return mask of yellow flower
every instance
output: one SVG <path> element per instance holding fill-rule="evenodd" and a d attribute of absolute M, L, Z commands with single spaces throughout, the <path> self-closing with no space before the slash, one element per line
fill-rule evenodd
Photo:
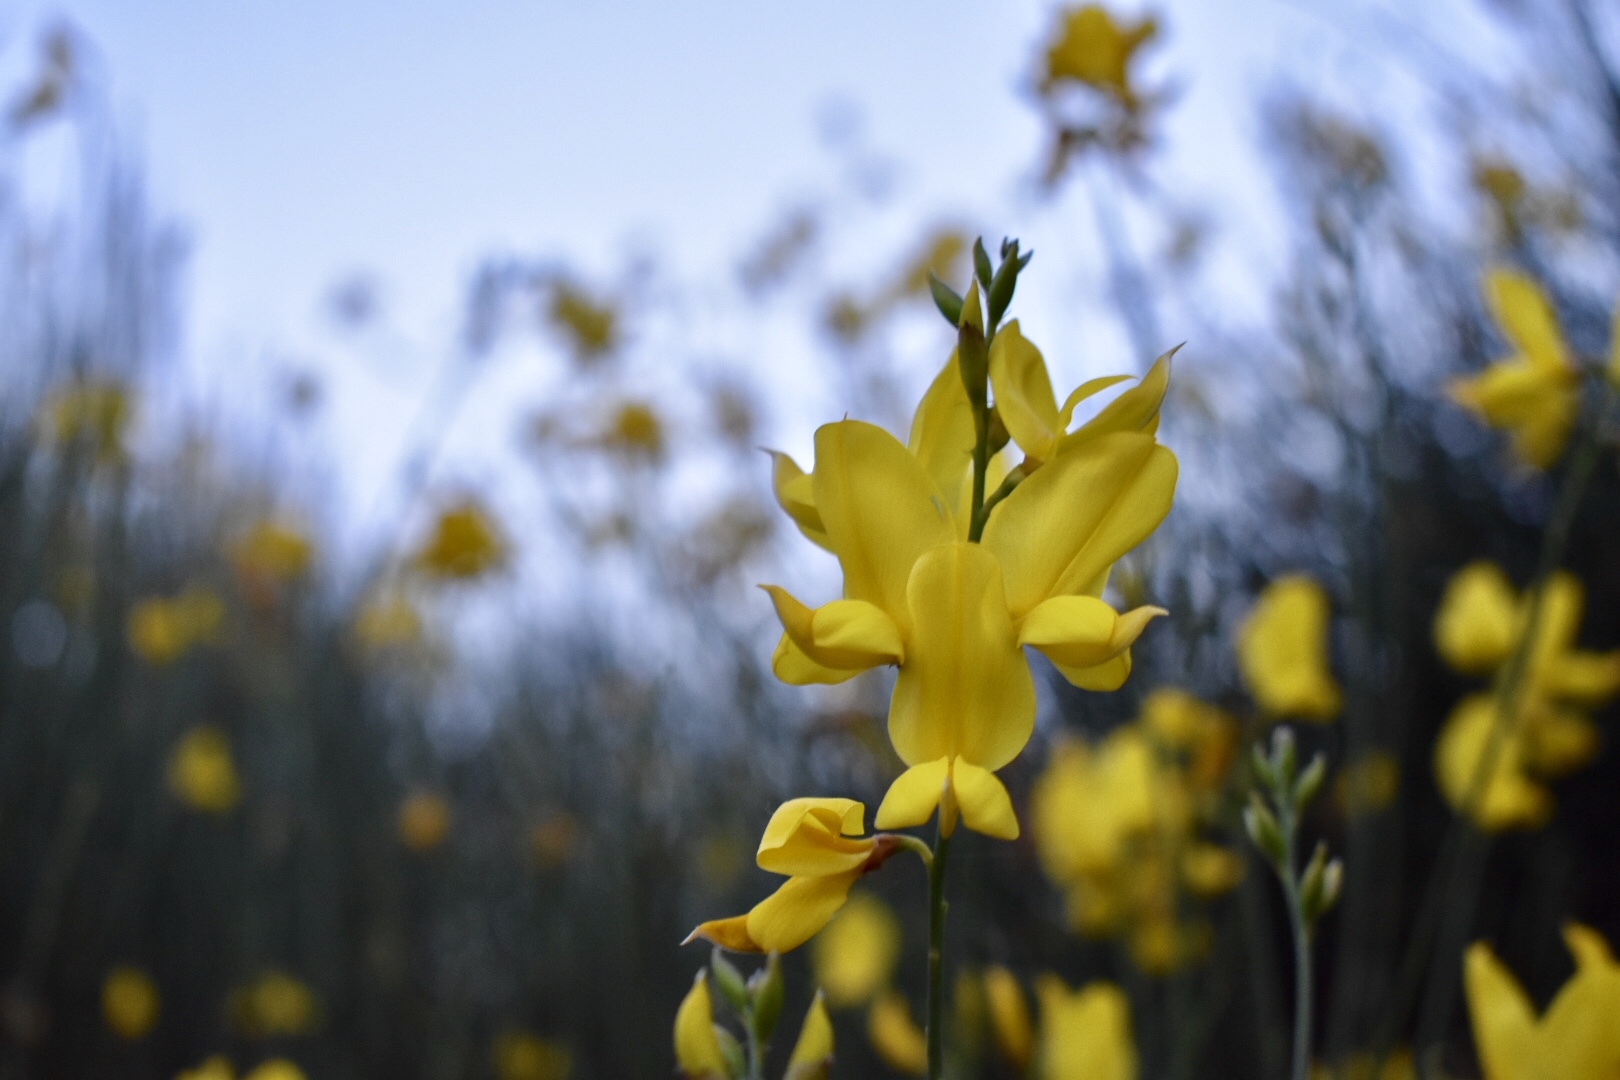
<path fill-rule="evenodd" d="M 1095 982 L 1077 991 L 1070 991 L 1057 976 L 1045 974 L 1036 983 L 1036 994 L 1040 1008 L 1040 1074 L 1044 1080 L 1134 1080 L 1137 1072 L 1137 1057 L 1131 1033 L 1128 1001 L 1118 988 L 1109 983 Z"/>
<path fill-rule="evenodd" d="M 1472 818 L 1477 826 L 1487 831 L 1540 827 L 1550 818 L 1553 808 L 1552 796 L 1537 778 L 1565 773 L 1589 760 L 1597 751 L 1597 733 L 1587 717 L 1567 710 L 1527 707 L 1517 722 L 1508 724 L 1496 738 L 1495 754 L 1490 775 L 1475 793 L 1476 776 L 1498 725 L 1499 704 L 1493 694 L 1476 694 L 1462 699 L 1445 723 L 1435 748 L 1435 771 L 1442 792 L 1454 809 L 1463 810 L 1473 794 Z"/>
<path fill-rule="evenodd" d="M 1512 974 L 1503 966 L 1484 942 L 1472 945 L 1465 956 L 1465 975 L 1469 1012 L 1485 1080 L 1520 1080 L 1529 1076 L 1542 1080 L 1609 1080 L 1620 1073 L 1620 1027 L 1614 1022 L 1620 1015 L 1620 970 L 1602 937 L 1586 927 L 1573 924 L 1565 926 L 1564 937 L 1576 963 L 1576 971 L 1540 1017 Z"/>
<path fill-rule="evenodd" d="M 318 1005 L 312 992 L 298 979 L 284 972 L 270 970 L 231 995 L 231 1012 L 236 1024 L 248 1035 L 259 1038 L 266 1038 L 282 1035 L 301 1035 L 314 1029 L 318 1019 Z"/>
<path fill-rule="evenodd" d="M 125 436 L 133 411 L 129 391 L 123 383 L 113 379 L 94 378 L 77 380 L 50 400 L 45 407 L 44 426 L 58 444 L 79 444 L 88 448 L 98 461 L 114 461 L 122 456 Z"/>
<path fill-rule="evenodd" d="M 262 1063 L 244 1075 L 243 1080 L 306 1080 L 304 1071 L 293 1062 L 284 1058 L 273 1058 Z"/>
<path fill-rule="evenodd" d="M 846 1008 L 864 1004 L 890 980 L 899 957 L 901 942 L 899 922 L 887 905 L 875 896 L 863 892 L 851 900 L 815 941 L 813 957 L 816 978 L 832 1008 Z"/>
<path fill-rule="evenodd" d="M 499 564 L 504 559 L 505 547 L 488 514 L 476 502 L 469 500 L 444 510 L 439 516 L 428 539 L 416 556 L 416 564 L 431 576 L 442 579 L 467 580 L 477 578 Z"/>
<path fill-rule="evenodd" d="M 1304 575 L 1288 575 L 1274 580 L 1263 591 L 1239 632 L 1238 649 L 1240 666 L 1247 687 L 1261 709 L 1272 716 L 1329 722 L 1340 711 L 1341 693 L 1328 668 L 1328 643 L 1329 601 L 1320 586 Z"/>
<path fill-rule="evenodd" d="M 1342 812 L 1350 817 L 1376 812 L 1389 806 L 1398 794 L 1400 781 L 1400 763 L 1394 755 L 1384 750 L 1373 750 L 1346 764 L 1335 780 L 1335 800 Z"/>
<path fill-rule="evenodd" d="M 137 968 L 123 966 L 112 969 L 105 978 L 102 989 L 102 1009 L 105 1022 L 114 1033 L 126 1040 L 137 1040 L 146 1035 L 155 1024 L 159 1013 L 159 994 L 156 986 L 148 975 Z"/>
<path fill-rule="evenodd" d="M 412 603 L 401 591 L 390 591 L 366 603 L 355 617 L 354 632 L 357 639 L 364 648 L 378 651 L 408 645 L 420 639 L 422 632 L 421 619 Z"/>
<path fill-rule="evenodd" d="M 1515 352 L 1494 362 L 1477 376 L 1453 381 L 1450 388 L 1451 397 L 1492 427 L 1508 431 L 1516 454 L 1527 464 L 1544 469 L 1554 463 L 1563 452 L 1578 411 L 1578 373 L 1571 363 L 1556 317 L 1544 294 L 1530 278 L 1499 268 L 1486 274 L 1483 291 L 1492 315 Z"/>
<path fill-rule="evenodd" d="M 550 322 L 568 338 L 577 358 L 583 363 L 588 364 L 604 357 L 616 348 L 620 337 L 618 312 L 612 304 L 594 300 L 577 285 L 565 279 L 553 283 L 547 313 Z"/>
<path fill-rule="evenodd" d="M 444 796 L 431 792 L 416 792 L 406 798 L 400 806 L 397 826 L 400 839 L 407 847 L 419 852 L 433 851 L 442 843 L 448 832 L 450 821 L 450 807 Z"/>
<path fill-rule="evenodd" d="M 194 1069 L 179 1071 L 175 1080 L 235 1080 L 235 1071 L 229 1060 L 223 1056 L 216 1055 L 208 1058 Z"/>
<path fill-rule="evenodd" d="M 834 551 L 844 572 L 844 598 L 812 610 L 778 587 L 766 586 L 785 630 L 772 659 L 777 676 L 791 684 L 838 683 L 874 666 L 899 665 L 889 718 L 890 738 L 908 770 L 891 787 L 877 813 L 877 828 L 920 826 L 945 799 L 966 827 L 1004 839 L 1018 836 L 1018 824 L 1005 789 L 993 774 L 1019 754 L 1034 727 L 1034 687 L 1022 647 L 1042 651 L 1071 683 L 1088 689 L 1117 690 L 1130 671 L 1129 647 L 1160 609 L 1145 607 L 1120 615 L 1099 598 L 1113 562 L 1153 531 L 1168 511 L 1176 479 L 1176 460 L 1145 431 L 1156 421 L 1157 399 L 1126 427 L 1071 440 L 1012 490 L 990 517 L 981 544 L 967 544 L 962 492 L 972 444 L 971 412 L 955 364 L 946 364 L 918 408 L 909 449 L 878 427 L 851 420 L 827 425 L 816 432 L 816 468 L 808 475 L 778 455 L 776 470 L 778 499 L 807 536 Z M 1106 410 L 1093 424 L 1118 420 Z"/>
<path fill-rule="evenodd" d="M 132 649 L 145 661 L 157 667 L 171 663 L 195 645 L 209 642 L 215 637 L 224 616 L 224 605 L 214 593 L 206 589 L 192 587 L 172 598 L 150 597 L 134 604 L 128 617 L 127 636 Z"/>
<path fill-rule="evenodd" d="M 647 402 L 627 401 L 620 404 L 610 416 L 608 424 L 600 436 L 601 446 L 633 458 L 654 461 L 661 460 L 665 451 L 665 433 L 664 424 L 655 410 Z"/>
<path fill-rule="evenodd" d="M 312 559 L 313 545 L 304 533 L 284 523 L 265 520 L 253 525 L 234 545 L 231 554 L 238 574 L 248 581 L 256 583 L 278 583 L 296 579 L 306 572 Z"/>
<path fill-rule="evenodd" d="M 789 1060 L 783 1080 L 826 1080 L 834 1049 L 834 1034 L 823 995 L 818 991 L 807 1013 Z"/>
<path fill-rule="evenodd" d="M 1157 21 L 1150 17 L 1132 25 L 1121 25 L 1099 4 L 1087 4 L 1064 12 L 1060 37 L 1048 48 L 1043 86 L 1048 87 L 1061 80 L 1069 79 L 1108 93 L 1129 106 L 1136 98 L 1129 79 L 1129 66 L 1137 49 L 1157 33 Z"/>
<path fill-rule="evenodd" d="M 862 836 L 865 806 L 853 800 L 838 798 L 797 798 L 780 805 L 768 823 L 756 857 L 759 867 L 789 877 L 789 881 L 745 915 L 702 923 L 686 940 L 700 937 L 730 950 L 752 952 L 786 952 L 798 947 L 822 929 L 843 906 L 853 882 L 867 870 L 875 855 L 881 856 L 876 839 Z"/>
<path fill-rule="evenodd" d="M 674 1047 L 678 1070 L 689 1080 L 724 1080 L 729 1074 L 715 1030 L 706 969 L 699 969 L 690 990 L 678 1008 L 674 1024 Z"/>
<path fill-rule="evenodd" d="M 904 996 L 897 991 L 889 990 L 873 1001 L 868 1013 L 868 1038 L 879 1058 L 893 1070 L 910 1075 L 922 1076 L 927 1074 L 927 1048 L 925 1035 L 912 1018 L 909 1006 Z"/>
<path fill-rule="evenodd" d="M 241 788 L 226 735 L 217 728 L 205 725 L 192 728 L 183 736 L 172 751 L 168 766 L 168 783 L 171 790 L 180 800 L 193 809 L 216 814 L 226 814 L 240 802 Z"/>
<path fill-rule="evenodd" d="M 1061 885 L 1114 873 L 1123 861 L 1128 842 L 1151 829 L 1155 819 L 1155 766 L 1151 748 L 1137 730 L 1122 727 L 1108 736 L 1095 750 L 1076 740 L 1055 746 L 1048 766 L 1033 787 L 1031 802 L 1037 851 L 1048 876 Z"/>
<path fill-rule="evenodd" d="M 1437 651 L 1451 667 L 1465 674 L 1482 675 L 1492 671 L 1509 657 L 1520 632 L 1517 596 L 1505 573 L 1492 562 L 1481 560 L 1469 564 L 1457 572 L 1448 583 L 1435 617 L 1434 636 Z"/>
<path fill-rule="evenodd" d="M 1199 842 L 1190 845 L 1182 852 L 1180 868 L 1181 879 L 1188 892 L 1197 897 L 1207 899 L 1222 895 L 1234 888 L 1242 876 L 1243 862 L 1234 852 L 1215 844 Z"/>
<path fill-rule="evenodd" d="M 984 972 L 984 983 L 992 1031 L 997 1049 L 1020 1075 L 1027 1069 L 1034 1047 L 1034 1033 L 1027 1003 L 1023 991 L 1010 971 L 1001 967 L 991 967 Z"/>
<path fill-rule="evenodd" d="M 565 1080 L 571 1071 L 572 1056 L 567 1046 L 526 1032 L 509 1031 L 498 1037 L 493 1044 L 491 1057 L 498 1080 Z"/>

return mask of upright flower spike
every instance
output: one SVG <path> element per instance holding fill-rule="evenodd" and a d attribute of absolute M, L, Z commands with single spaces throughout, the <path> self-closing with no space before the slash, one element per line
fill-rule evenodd
<path fill-rule="evenodd" d="M 888 854 L 873 837 L 862 837 L 865 808 L 860 802 L 837 798 L 796 798 L 781 805 L 769 821 L 756 858 L 760 868 L 790 877 L 785 884 L 745 915 L 704 922 L 686 940 L 701 938 L 727 949 L 742 952 L 786 952 L 798 947 L 822 929 L 844 905 L 854 880 Z"/>
<path fill-rule="evenodd" d="M 688 1080 L 725 1080 L 730 1076 L 715 1028 L 706 969 L 699 969 L 690 990 L 677 1010 L 674 1026 L 674 1048 L 678 1070 Z"/>
<path fill-rule="evenodd" d="M 1486 274 L 1483 290 L 1488 307 L 1496 323 L 1515 351 L 1491 364 L 1479 375 L 1453 381 L 1450 388 L 1452 398 L 1492 427 L 1508 431 L 1516 454 L 1526 463 L 1542 470 L 1552 465 L 1563 453 L 1578 411 L 1579 375 L 1571 362 L 1552 307 L 1533 280 L 1511 271 L 1496 269 Z"/>
<path fill-rule="evenodd" d="M 1117 987 L 1107 983 L 1093 983 L 1073 992 L 1056 976 L 1047 973 L 1037 981 L 1036 990 L 1040 1008 L 1040 1076 L 1051 1078 L 1085 1078 L 1089 1080 L 1136 1080 L 1137 1058 L 1131 1031 L 1128 999 Z"/>
<path fill-rule="evenodd" d="M 1264 712 L 1279 718 L 1293 718 L 1323 722 L 1333 720 L 1341 706 L 1341 693 L 1329 670 L 1327 660 L 1328 598 L 1319 585 L 1301 574 L 1278 578 L 1265 588 L 1239 631 L 1238 648 L 1241 671 L 1248 689 Z"/>
<path fill-rule="evenodd" d="M 1468 1006 L 1484 1080 L 1519 1080 L 1525 1076 L 1550 1080 L 1606 1080 L 1620 1074 L 1620 1030 L 1613 1021 L 1620 1016 L 1620 968 L 1602 937 L 1585 927 L 1569 923 L 1564 930 L 1565 941 L 1576 962 L 1576 971 L 1539 1018 L 1518 982 L 1484 943 L 1475 943 L 1466 952 L 1464 968 Z"/>

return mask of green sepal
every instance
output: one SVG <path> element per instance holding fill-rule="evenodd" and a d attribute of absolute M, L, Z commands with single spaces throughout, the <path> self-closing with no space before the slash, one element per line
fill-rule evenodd
<path fill-rule="evenodd" d="M 929 270 L 928 281 L 931 295 L 937 308 L 947 321 L 954 327 L 960 324 L 963 298 Z"/>
<path fill-rule="evenodd" d="M 749 995 L 743 977 L 736 967 L 726 960 L 719 948 L 715 948 L 712 953 L 710 965 L 715 977 L 715 983 L 728 1003 L 736 1014 L 743 1016 L 749 1004 Z"/>

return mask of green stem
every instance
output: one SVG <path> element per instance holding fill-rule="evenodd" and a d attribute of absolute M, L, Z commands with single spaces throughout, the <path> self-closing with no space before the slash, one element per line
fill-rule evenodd
<path fill-rule="evenodd" d="M 748 1065 L 748 1080 L 764 1080 L 763 1057 L 763 1048 L 756 1034 L 752 1007 L 746 1016 L 744 1025 L 747 1043 Z"/>
<path fill-rule="evenodd" d="M 973 456 L 973 480 L 969 542 L 976 543 L 980 541 L 986 523 L 988 512 L 985 500 L 986 475 L 988 467 L 988 419 L 982 415 L 978 420 L 978 436 Z"/>
<path fill-rule="evenodd" d="M 1312 968 L 1310 932 L 1305 920 L 1296 872 L 1297 824 L 1290 800 L 1284 799 L 1278 806 L 1278 824 L 1284 840 L 1284 863 L 1278 870 L 1289 914 L 1295 957 L 1295 1009 L 1294 1013 L 1291 1080 L 1308 1080 L 1309 1071 L 1313 1002 Z"/>
<path fill-rule="evenodd" d="M 926 1028 L 928 1080 L 941 1080 L 943 1073 L 943 965 L 942 961 L 944 928 L 947 905 L 944 893 L 945 874 L 950 838 L 942 833 L 936 837 L 929 869 L 929 924 L 928 991 Z"/>

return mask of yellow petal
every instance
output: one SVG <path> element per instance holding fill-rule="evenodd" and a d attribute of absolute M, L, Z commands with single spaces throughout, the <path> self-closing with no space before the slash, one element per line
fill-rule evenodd
<path fill-rule="evenodd" d="M 1060 426 L 1066 429 L 1071 420 L 1074 409 L 1080 404 L 1100 392 L 1122 382 L 1130 381 L 1133 377 L 1128 375 L 1115 375 L 1095 378 L 1083 383 L 1074 390 L 1064 402 L 1059 412 Z"/>
<path fill-rule="evenodd" d="M 712 1078 L 720 1080 L 729 1074 L 715 1032 L 706 969 L 700 969 L 690 990 L 677 1010 L 674 1026 L 674 1047 L 678 1068 L 687 1078 Z"/>
<path fill-rule="evenodd" d="M 936 376 L 914 413 L 907 446 L 931 478 L 939 492 L 949 499 L 962 490 L 963 481 L 970 474 L 976 435 L 972 409 L 959 371 L 957 353 L 953 350 L 944 366 Z M 948 508 L 961 517 L 962 502 L 956 501 Z"/>
<path fill-rule="evenodd" d="M 1525 773 L 1522 736 L 1511 732 L 1501 739 L 1494 761 L 1494 767 L 1473 807 L 1472 816 L 1477 827 L 1489 831 L 1540 826 L 1553 812 L 1550 794 Z M 1497 703 L 1490 694 L 1475 694 L 1461 701 L 1443 726 L 1435 748 L 1436 779 L 1443 795 L 1454 809 L 1461 811 L 1474 789 L 1476 774 L 1497 722 Z"/>
<path fill-rule="evenodd" d="M 1131 652 L 1127 649 L 1101 664 L 1082 668 L 1056 665 L 1059 672 L 1070 683 L 1080 689 L 1097 692 L 1112 692 L 1120 689 L 1127 680 L 1132 670 Z"/>
<path fill-rule="evenodd" d="M 903 995 L 896 991 L 891 990 L 873 1002 L 868 1014 L 868 1033 L 871 1044 L 883 1062 L 896 1071 L 910 1075 L 923 1076 L 927 1071 L 927 1049 L 925 1036 L 912 1019 L 909 1007 Z"/>
<path fill-rule="evenodd" d="M 785 631 L 773 652 L 771 664 L 773 673 L 783 682 L 790 685 L 835 684 L 842 683 L 861 673 L 861 669 L 854 668 L 840 669 L 826 667 L 811 660 L 794 642 Z"/>
<path fill-rule="evenodd" d="M 1159 356 L 1139 383 L 1112 401 L 1091 420 L 1064 439 L 1058 451 L 1063 452 L 1072 446 L 1113 432 L 1139 432 L 1152 435 L 1157 431 L 1161 406 L 1168 387 L 1171 359 L 1180 346 Z"/>
<path fill-rule="evenodd" d="M 889 733 L 899 757 L 910 766 L 954 755 L 993 771 L 1008 763 L 1023 749 L 1033 729 L 1035 702 L 1033 681 L 1017 642 L 1002 589 L 1001 570 L 995 557 L 980 544 L 952 543 L 933 548 L 917 560 L 906 591 L 913 628 L 908 639 L 907 658 L 898 675 L 890 704 Z"/>
<path fill-rule="evenodd" d="M 1239 631 L 1238 650 L 1241 671 L 1248 689 L 1262 710 L 1272 715 L 1328 722 L 1340 711 L 1341 693 L 1327 666 L 1329 602 L 1322 588 L 1303 574 L 1278 577 L 1264 589 Z"/>
<path fill-rule="evenodd" d="M 1535 1014 L 1530 1002 L 1517 982 L 1484 943 L 1475 943 L 1466 951 L 1464 964 L 1467 1001 L 1477 1049 L 1485 1080 L 1517 1080 L 1538 1075 L 1542 1064 L 1535 1051 Z"/>
<path fill-rule="evenodd" d="M 1023 481 L 994 511 L 983 535 L 983 545 L 995 553 L 1003 567 L 1008 605 L 1015 619 L 1021 619 L 1038 604 L 1052 596 L 1080 593 L 1101 585 L 1101 579 L 1113 562 L 1148 536 L 1169 512 L 1178 470 L 1174 455 L 1143 434 L 1113 434 L 1099 437 L 1060 454 Z"/>
<path fill-rule="evenodd" d="M 945 756 L 935 760 L 912 766 L 892 782 L 876 814 L 874 828 L 884 830 L 912 827 L 924 824 L 930 819 L 938 805 L 949 773 L 950 759 Z"/>
<path fill-rule="evenodd" d="M 990 377 L 997 410 L 1013 441 L 1028 456 L 1043 461 L 1052 458 L 1057 439 L 1063 434 L 1059 412 L 1045 363 L 1038 349 L 1023 336 L 1016 318 L 1000 329 L 990 347 Z"/>
<path fill-rule="evenodd" d="M 1486 273 L 1483 289 L 1487 305 L 1504 335 L 1528 361 L 1543 368 L 1568 368 L 1567 351 L 1553 311 L 1543 292 L 1531 278 L 1508 270 L 1494 269 Z"/>
<path fill-rule="evenodd" d="M 1494 670 L 1512 651 L 1517 635 L 1517 595 L 1505 574 L 1493 563 L 1481 560 L 1467 565 L 1453 576 L 1446 588 L 1435 618 L 1434 635 L 1437 650 L 1447 663 L 1462 673 L 1480 675 Z"/>
<path fill-rule="evenodd" d="M 1566 652 L 1547 664 L 1539 675 L 1548 692 L 1562 700 L 1588 708 L 1594 708 L 1605 704 L 1620 692 L 1620 650 L 1604 653 L 1577 651 Z"/>
<path fill-rule="evenodd" d="M 722 919 L 706 921 L 694 929 L 682 943 L 686 944 L 698 939 L 705 940 L 723 949 L 736 952 L 760 953 L 766 950 L 748 934 L 747 925 L 748 916 L 746 914 Z"/>
<path fill-rule="evenodd" d="M 1087 1080 L 1135 1080 L 1137 1061 L 1130 1028 L 1129 1004 L 1123 993 L 1113 984 L 1097 982 L 1071 993 L 1055 975 L 1045 975 L 1036 983 L 1041 1017 L 1041 1075 L 1045 1077 L 1083 1077 Z"/>
<path fill-rule="evenodd" d="M 1509 431 L 1517 457 L 1537 468 L 1548 468 L 1562 454 L 1578 412 L 1578 377 L 1572 369 L 1539 367 L 1527 362 L 1507 360 L 1493 365 L 1474 377 L 1452 381 L 1448 389 L 1454 401 L 1478 415 L 1487 425 Z"/>
<path fill-rule="evenodd" d="M 1613 954 L 1604 938 L 1590 927 L 1575 922 L 1566 922 L 1562 928 L 1562 935 L 1579 971 L 1614 968 L 1616 964 Z"/>
<path fill-rule="evenodd" d="M 772 483 L 777 503 L 805 537 L 824 549 L 832 550 L 815 503 L 812 478 L 802 470 L 790 456 L 776 451 L 768 451 L 773 461 Z"/>
<path fill-rule="evenodd" d="M 992 1032 L 998 1050 L 1020 1075 L 1027 1067 L 1033 1050 L 1034 1034 L 1028 1007 L 1024 994 L 1011 972 L 1001 967 L 992 967 L 985 970 L 984 981 Z"/>
<path fill-rule="evenodd" d="M 757 862 L 761 868 L 784 875 L 821 875 L 842 873 L 862 867 L 872 853 L 873 840 L 854 838 L 864 831 L 864 805 L 853 800 L 836 798 L 797 798 L 782 804 L 769 820 L 757 854 Z"/>
<path fill-rule="evenodd" d="M 1034 647 L 1063 668 L 1088 668 L 1100 665 L 1120 654 L 1138 638 L 1153 617 L 1168 614 L 1160 607 L 1139 607 L 1121 616 L 1101 600 L 1088 596 L 1061 596 L 1044 601 L 1027 615 L 1020 627 L 1019 644 Z"/>
<path fill-rule="evenodd" d="M 820 666 L 841 670 L 865 670 L 875 666 L 904 662 L 904 649 L 899 630 L 892 619 L 873 604 L 858 600 L 838 600 L 811 610 L 778 586 L 761 586 L 770 595 L 785 632 L 803 654 Z"/>
<path fill-rule="evenodd" d="M 788 1063 L 785 1080 L 813 1080 L 825 1076 L 834 1051 L 834 1034 L 822 992 L 818 991 L 807 1013 Z"/>
<path fill-rule="evenodd" d="M 845 903 L 849 889 L 862 871 L 858 868 L 839 874 L 793 877 L 748 913 L 746 926 L 749 938 L 767 952 L 788 952 L 807 941 L 824 927 Z"/>
<path fill-rule="evenodd" d="M 1620 387 L 1620 303 L 1618 303 L 1611 318 L 1611 337 L 1610 354 L 1605 373 L 1608 381 L 1612 387 Z"/>
<path fill-rule="evenodd" d="M 900 954 L 901 930 L 898 920 L 886 903 L 874 895 L 863 892 L 852 897 L 840 913 L 815 940 L 813 955 L 813 964 L 817 982 L 834 1008 L 846 1008 L 864 1004 L 891 979 Z"/>
<path fill-rule="evenodd" d="M 1541 705 L 1528 710 L 1519 740 L 1524 766 L 1541 777 L 1556 777 L 1568 774 L 1591 761 L 1600 749 L 1600 735 L 1595 723 L 1580 713 L 1557 707 Z"/>
<path fill-rule="evenodd" d="M 1008 792 L 999 779 L 991 772 L 958 758 L 951 765 L 952 785 L 963 825 L 979 833 L 1006 840 L 1018 839 L 1020 829 Z"/>
<path fill-rule="evenodd" d="M 909 638 L 906 586 L 914 564 L 923 552 L 954 539 L 955 527 L 952 516 L 931 478 L 909 451 L 883 429 L 858 421 L 848 420 L 822 426 L 816 434 L 815 500 L 834 551 L 843 569 L 845 598 L 874 603 L 898 623 L 904 638 Z"/>

